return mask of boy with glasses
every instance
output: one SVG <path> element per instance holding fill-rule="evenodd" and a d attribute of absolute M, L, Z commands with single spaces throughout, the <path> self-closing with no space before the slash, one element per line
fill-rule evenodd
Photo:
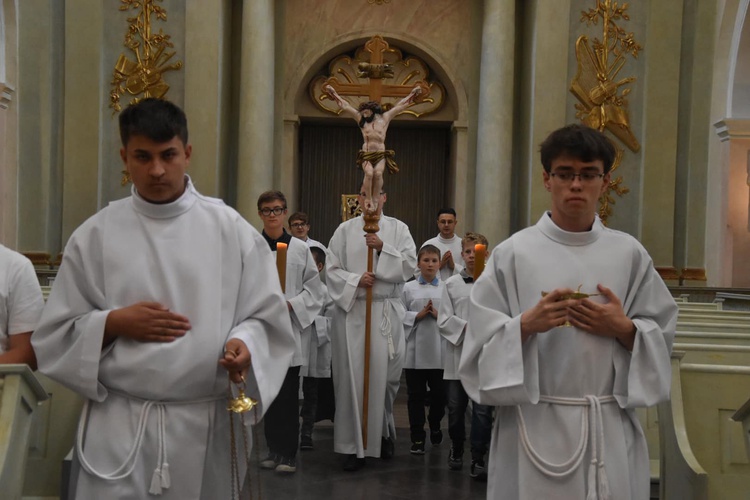
<path fill-rule="evenodd" d="M 310 247 L 318 247 L 325 251 L 326 251 L 326 247 L 321 243 L 309 237 L 308 235 L 310 228 L 309 218 L 308 214 L 299 211 L 292 214 L 289 218 L 288 224 L 292 236 L 302 240 Z"/>
<path fill-rule="evenodd" d="M 266 191 L 260 195 L 257 204 L 263 223 L 262 235 L 276 257 L 278 243 L 287 244 L 285 289 L 284 293 L 295 336 L 296 348 L 295 353 L 278 396 L 267 412 L 264 422 L 264 430 L 269 452 L 268 456 L 260 462 L 260 468 L 273 469 L 280 473 L 294 473 L 296 469 L 296 457 L 299 435 L 299 419 L 298 406 L 300 367 L 308 362 L 301 345 L 309 343 L 307 338 L 302 338 L 304 332 L 309 335 L 308 327 L 312 325 L 326 301 L 327 294 L 319 276 L 318 269 L 308 248 L 301 240 L 292 237 L 283 229 L 287 211 L 286 197 L 279 191 Z"/>
<path fill-rule="evenodd" d="M 493 250 L 486 269 L 470 293 L 470 310 L 459 374 L 471 399 L 497 407 L 490 454 L 488 498 L 555 498 L 648 499 L 650 471 L 646 441 L 634 409 L 668 400 L 671 378 L 670 357 L 678 308 L 643 246 L 630 235 L 605 227 L 596 215 L 598 198 L 607 190 L 616 148 L 601 132 L 581 125 L 570 125 L 552 133 L 541 145 L 544 187 L 551 193 L 551 207 L 534 226 L 518 232 Z"/>

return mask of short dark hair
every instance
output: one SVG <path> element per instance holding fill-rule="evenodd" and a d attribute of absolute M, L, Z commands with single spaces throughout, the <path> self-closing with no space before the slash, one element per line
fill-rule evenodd
<path fill-rule="evenodd" d="M 438 218 L 443 214 L 447 214 L 452 215 L 457 218 L 457 215 L 455 209 L 450 207 L 440 208 L 437 214 L 437 218 Z"/>
<path fill-rule="evenodd" d="M 284 194 L 277 190 L 270 190 L 262 193 L 259 197 L 257 203 L 257 207 L 260 212 L 261 208 L 261 205 L 265 203 L 271 202 L 277 200 L 281 201 L 285 210 L 287 207 L 287 202 Z"/>
<path fill-rule="evenodd" d="M 488 241 L 486 237 L 479 233 L 467 232 L 462 239 L 461 244 L 462 242 L 462 252 L 464 247 L 468 244 L 482 244 L 486 246 L 488 245 Z"/>
<path fill-rule="evenodd" d="M 298 220 L 305 224 L 309 224 L 309 216 L 305 213 L 300 211 L 292 213 L 288 219 L 289 226 L 291 227 L 291 222 Z"/>
<path fill-rule="evenodd" d="M 309 248 L 312 254 L 316 264 L 320 264 L 325 265 L 326 261 L 326 252 L 322 248 L 315 246 Z"/>
<path fill-rule="evenodd" d="M 187 119 L 183 110 L 176 105 L 163 99 L 153 98 L 145 98 L 125 108 L 119 115 L 119 126 L 121 140 L 123 147 L 127 147 L 130 137 L 138 135 L 143 136 L 157 143 L 164 143 L 171 140 L 177 135 L 185 146 L 188 142 L 188 134 Z"/>
<path fill-rule="evenodd" d="M 616 155 L 616 151 L 613 142 L 601 132 L 590 127 L 578 124 L 571 124 L 554 131 L 543 142 L 540 147 L 541 160 L 544 170 L 549 173 L 551 169 L 551 165 L 554 160 L 566 155 L 573 157 L 585 162 L 602 160 L 605 174 L 609 172 L 613 165 Z"/>
<path fill-rule="evenodd" d="M 419 261 L 420 260 L 422 255 L 426 253 L 430 253 L 437 254 L 439 260 L 441 257 L 441 252 L 439 248 L 431 244 L 426 244 L 428 245 L 423 245 L 420 249 L 417 256 L 417 260 Z"/>

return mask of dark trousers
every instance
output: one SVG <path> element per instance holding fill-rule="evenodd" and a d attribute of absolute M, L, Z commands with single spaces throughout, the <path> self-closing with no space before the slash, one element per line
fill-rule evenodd
<path fill-rule="evenodd" d="M 445 413 L 445 392 L 442 369 L 405 369 L 408 399 L 407 405 L 410 425 L 411 442 L 424 442 L 426 435 L 424 427 L 425 421 L 425 403 L 428 384 L 430 389 L 429 413 L 427 418 L 431 430 L 436 431 L 440 429 L 440 423 Z"/>
<path fill-rule="evenodd" d="M 313 377 L 303 377 L 302 387 L 303 389 L 303 404 L 300 413 L 302 418 L 301 431 L 301 435 L 311 437 L 316 417 L 318 401 L 318 379 Z"/>
<path fill-rule="evenodd" d="M 298 447 L 299 431 L 298 403 L 299 379 L 300 366 L 295 366 L 288 369 L 286 376 L 278 395 L 266 412 L 264 419 L 264 431 L 268 447 L 271 453 L 275 453 L 287 458 L 294 458 Z"/>
<path fill-rule="evenodd" d="M 449 422 L 448 426 L 449 436 L 453 444 L 453 447 L 462 452 L 465 439 L 465 414 L 469 400 L 468 396 L 459 380 L 445 380 Z M 482 459 L 489 447 L 492 429 L 492 407 L 472 402 L 472 418 L 470 436 L 472 459 Z"/>

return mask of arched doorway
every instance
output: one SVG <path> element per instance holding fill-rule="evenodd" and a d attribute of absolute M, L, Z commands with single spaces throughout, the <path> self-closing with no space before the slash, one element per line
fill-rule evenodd
<path fill-rule="evenodd" d="M 388 43 L 408 55 L 419 57 L 429 63 L 430 72 L 445 86 L 445 106 L 431 116 L 418 119 L 396 119 L 391 123 L 386 141 L 387 147 L 396 151 L 396 159 L 401 170 L 396 176 L 386 175 L 386 189 L 388 196 L 385 213 L 400 219 L 408 224 L 417 245 L 436 234 L 435 218 L 438 208 L 454 205 L 461 214 L 463 207 L 463 193 L 457 196 L 456 177 L 466 175 L 467 142 L 464 121 L 467 106 L 465 92 L 447 67 L 441 64 L 437 57 L 419 46 L 419 42 L 401 34 L 382 34 Z M 309 58 L 315 61 L 292 76 L 286 102 L 289 113 L 285 114 L 284 137 L 284 167 L 293 171 L 288 192 L 293 193 L 291 205 L 311 215 L 311 237 L 326 243 L 341 220 L 341 194 L 356 194 L 363 176 L 354 161 L 362 143 L 361 133 L 353 120 L 323 112 L 311 101 L 308 86 L 313 79 L 325 73 L 328 63 L 339 54 L 351 53 L 370 38 L 360 34 L 352 38 L 343 37 Z"/>

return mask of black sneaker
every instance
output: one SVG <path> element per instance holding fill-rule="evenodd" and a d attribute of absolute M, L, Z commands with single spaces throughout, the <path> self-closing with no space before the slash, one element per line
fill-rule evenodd
<path fill-rule="evenodd" d="M 442 432 L 439 428 L 438 430 L 432 431 L 430 433 L 430 439 L 432 444 L 434 445 L 438 445 L 442 443 L 443 439 L 443 434 Z"/>
<path fill-rule="evenodd" d="M 278 454 L 274 453 L 275 452 L 270 452 L 267 457 L 262 460 L 259 464 L 259 467 L 263 469 L 275 469 L 279 463 L 281 459 Z"/>
<path fill-rule="evenodd" d="M 381 459 L 390 459 L 394 456 L 395 452 L 395 445 L 393 441 L 390 437 L 386 438 L 384 436 L 381 440 Z"/>
<path fill-rule="evenodd" d="M 448 465 L 450 470 L 461 470 L 463 463 L 462 454 L 463 456 L 463 450 L 457 448 L 451 447 L 449 454 L 448 461 Z"/>
<path fill-rule="evenodd" d="M 478 480 L 482 480 L 487 478 L 487 472 L 484 460 L 478 459 L 472 459 L 471 467 L 470 472 L 470 477 L 474 478 Z"/>
<path fill-rule="evenodd" d="M 286 474 L 290 474 L 296 472 L 296 462 L 295 458 L 289 457 L 280 457 L 280 460 L 278 464 L 275 468 L 275 472 Z"/>
<path fill-rule="evenodd" d="M 313 441 L 311 436 L 307 435 L 302 435 L 300 438 L 300 450 L 312 450 L 313 448 Z"/>
<path fill-rule="evenodd" d="M 425 453 L 425 444 L 422 440 L 417 442 L 413 442 L 410 451 L 411 454 L 420 455 L 424 455 Z"/>
<path fill-rule="evenodd" d="M 352 472 L 360 470 L 365 464 L 365 458 L 358 458 L 356 454 L 350 454 L 352 455 L 347 455 L 344 461 L 343 466 L 344 471 Z"/>

